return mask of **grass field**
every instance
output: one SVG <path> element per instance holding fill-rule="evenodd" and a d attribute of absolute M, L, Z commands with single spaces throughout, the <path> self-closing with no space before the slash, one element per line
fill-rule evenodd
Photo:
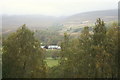
<path fill-rule="evenodd" d="M 58 64 L 58 59 L 56 59 L 56 60 L 50 57 L 48 58 L 46 58 L 45 62 L 46 61 L 48 66 L 51 67 L 57 66 Z"/>
<path fill-rule="evenodd" d="M 51 57 L 55 56 L 53 57 L 58 56 L 59 56 L 60 50 L 54 49 L 55 50 L 47 49 L 46 52 L 45 57 L 47 58 L 45 60 L 48 66 L 49 67 L 53 67 L 58 65 L 58 58 L 55 59 Z"/>

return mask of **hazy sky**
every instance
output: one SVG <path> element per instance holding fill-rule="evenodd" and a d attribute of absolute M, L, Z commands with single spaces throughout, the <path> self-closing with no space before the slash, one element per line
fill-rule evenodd
<path fill-rule="evenodd" d="M 97 10 L 102 10 L 113 9 L 117 9 L 118 5 L 118 1 L 120 0 L 0 0 L 0 13 L 5 14 L 13 14 L 11 15 L 16 14 L 20 15 L 23 14 L 39 14 L 43 15 L 58 16 L 65 16 L 74 14 L 82 12 L 92 11 Z"/>

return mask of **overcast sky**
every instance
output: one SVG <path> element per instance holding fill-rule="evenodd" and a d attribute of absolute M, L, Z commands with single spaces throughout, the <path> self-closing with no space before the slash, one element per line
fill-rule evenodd
<path fill-rule="evenodd" d="M 33 14 L 49 15 L 50 16 L 67 16 L 72 15 L 78 13 L 90 11 L 101 10 L 113 9 L 117 9 L 118 5 L 118 1 L 120 0 L 0 0 L 0 13 L 4 14 L 15 15 L 13 14 L 17 15 L 32 14 Z"/>

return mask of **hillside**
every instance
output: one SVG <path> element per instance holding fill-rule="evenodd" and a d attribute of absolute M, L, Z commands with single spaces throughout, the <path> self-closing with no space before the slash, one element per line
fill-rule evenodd
<path fill-rule="evenodd" d="M 75 29 L 73 28 L 77 29 L 82 27 L 90 25 L 89 26 L 95 25 L 94 24 L 97 18 L 100 18 L 104 20 L 106 24 L 107 23 L 115 21 L 117 21 L 118 17 L 118 11 L 116 10 L 105 10 L 103 11 L 95 11 L 82 13 L 76 14 L 68 17 L 62 21 L 61 22 L 63 25 L 64 26 L 63 31 L 68 30 L 72 29 L 70 28 Z"/>
<path fill-rule="evenodd" d="M 55 17 L 51 16 L 37 15 L 10 15 L 12 16 L 8 15 L 3 15 L 2 17 L 2 21 L 3 33 L 5 33 L 9 32 L 14 31 L 23 24 L 27 24 L 27 26 L 33 30 L 35 29 L 36 30 L 41 29 L 39 30 L 43 29 L 47 29 L 61 31 L 59 32 L 69 31 L 69 29 L 75 30 L 81 27 L 83 27 L 89 25 L 89 26 L 94 24 L 96 19 L 99 18 L 103 19 L 106 22 L 117 21 L 118 14 L 117 9 L 115 10 L 110 10 L 98 11 L 94 11 L 82 13 L 76 14 L 71 16 L 63 17 Z"/>

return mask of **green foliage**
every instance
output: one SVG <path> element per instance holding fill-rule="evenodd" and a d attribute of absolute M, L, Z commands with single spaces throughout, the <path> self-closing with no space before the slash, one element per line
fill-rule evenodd
<path fill-rule="evenodd" d="M 35 32 L 35 36 L 37 39 L 43 43 L 43 45 L 55 44 L 59 44 L 59 41 L 60 43 L 63 37 L 61 35 L 60 36 L 58 32 L 54 31 L 43 30 L 39 30 Z"/>
<path fill-rule="evenodd" d="M 27 29 L 26 25 L 24 25 L 18 29 L 17 32 L 14 33 L 10 35 L 7 39 L 3 41 L 3 56 L 2 54 L 3 62 L 3 78 L 36 78 L 45 77 L 45 67 L 46 69 L 45 65 L 44 60 L 43 62 L 44 56 L 42 50 L 40 48 L 40 42 L 34 38 L 34 33 L 32 32 L 28 29 Z"/>
<path fill-rule="evenodd" d="M 64 35 L 64 40 L 61 45 L 62 49 L 61 52 L 60 67 L 61 65 L 60 69 L 63 74 L 61 76 L 65 77 L 66 78 L 85 78 L 114 78 L 119 77 L 119 71 L 117 71 L 119 68 L 119 63 L 118 58 L 119 54 L 118 45 L 118 37 L 119 31 L 118 33 L 119 27 L 115 24 L 114 24 L 110 27 L 107 30 L 104 22 L 99 18 L 97 20 L 93 29 L 93 34 L 90 34 L 89 29 L 89 27 L 84 27 L 83 31 L 81 33 L 79 38 L 77 39 L 70 39 L 70 34 L 69 36 L 66 32 Z"/>
<path fill-rule="evenodd" d="M 112 69 L 111 74 L 112 72 L 111 76 L 114 77 L 119 77 L 120 74 L 118 73 L 120 72 L 119 69 L 120 66 L 119 61 L 119 56 L 120 58 L 119 52 L 120 54 L 119 47 L 120 49 L 119 44 L 120 42 L 119 37 L 120 33 L 118 24 L 114 23 L 113 24 L 109 29 L 107 33 L 107 42 L 106 40 L 107 46 L 106 50 L 109 54 L 110 58 L 109 62 L 111 67 L 112 67 Z"/>
<path fill-rule="evenodd" d="M 47 57 L 49 58 L 45 58 L 47 59 L 45 60 L 48 66 L 49 67 L 53 67 L 58 65 L 58 59 L 54 59 L 50 57 Z"/>
<path fill-rule="evenodd" d="M 105 70 L 106 70 L 107 64 L 106 66 L 107 62 L 109 64 L 107 61 L 108 57 L 107 55 L 110 55 L 106 52 L 105 48 L 106 50 L 106 28 L 104 22 L 105 21 L 103 21 L 99 18 L 96 22 L 93 32 L 94 32 L 93 37 L 93 45 L 92 50 L 93 48 L 93 53 L 95 56 L 94 55 L 95 60 L 94 63 L 95 67 L 94 76 L 98 78 L 100 77 L 105 78 L 106 77 L 110 77 L 108 72 L 108 75 Z"/>
<path fill-rule="evenodd" d="M 47 74 L 47 78 L 63 78 L 63 70 L 62 69 L 63 67 L 59 65 L 57 66 L 56 66 L 49 68 Z"/>
<path fill-rule="evenodd" d="M 60 51 L 62 50 L 54 49 L 49 49 L 45 51 L 47 52 L 45 53 L 44 53 L 46 58 L 49 57 L 51 57 L 55 59 L 59 57 L 60 57 Z"/>
<path fill-rule="evenodd" d="M 39 78 L 43 77 L 50 78 L 118 78 L 120 75 L 120 69 L 119 71 L 120 65 L 119 59 L 120 55 L 120 49 L 119 51 L 120 45 L 117 43 L 120 43 L 119 37 L 120 33 L 119 28 L 120 30 L 120 28 L 115 22 L 111 25 L 107 25 L 107 28 L 103 20 L 102 21 L 99 17 L 96 22 L 94 27 L 93 28 L 86 26 L 81 32 L 79 37 L 78 38 L 74 38 L 70 35 L 66 33 L 64 33 L 64 37 L 62 43 L 61 40 L 63 38 L 58 34 L 53 33 L 55 32 L 43 31 L 39 31 L 35 33 L 35 37 L 34 37 L 34 33 L 32 32 L 28 29 L 24 25 L 14 33 L 9 36 L 8 38 L 3 41 L 3 77 L 14 77 L 19 78 L 17 77 L 32 78 Z M 40 46 L 40 42 L 34 38 L 37 36 L 39 40 L 46 44 L 51 44 L 53 43 L 58 44 L 60 41 L 61 43 L 61 51 L 57 50 L 51 50 L 41 49 Z M 89 32 L 93 29 L 93 33 Z M 48 59 L 49 56 L 52 59 Z M 46 62 L 48 63 L 46 65 L 45 61 Z"/>

